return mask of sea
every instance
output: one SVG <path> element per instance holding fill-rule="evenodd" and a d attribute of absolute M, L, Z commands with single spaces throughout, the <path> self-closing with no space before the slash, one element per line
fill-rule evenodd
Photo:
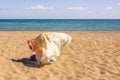
<path fill-rule="evenodd" d="M 50 31 L 48 30 L 53 31 L 120 31 L 120 19 L 0 19 L 0 31 L 47 31 L 45 30 Z"/>

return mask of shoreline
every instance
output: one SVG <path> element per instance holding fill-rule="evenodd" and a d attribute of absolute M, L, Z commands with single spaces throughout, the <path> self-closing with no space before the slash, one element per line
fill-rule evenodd
<path fill-rule="evenodd" d="M 94 31 L 96 30 L 91 31 L 93 30 L 87 30 L 89 31 L 85 30 L 37 30 L 39 31 L 32 30 L 25 31 L 27 30 L 24 31 L 23 29 L 23 31 L 13 30 L 14 31 L 10 30 L 11 31 L 7 30 L 9 31 L 0 30 L 0 32 L 120 32 L 120 31 L 118 31 L 114 30 L 116 31 L 112 30 L 114 31 L 110 30 L 111 31 L 103 30 L 98 30 Z"/>

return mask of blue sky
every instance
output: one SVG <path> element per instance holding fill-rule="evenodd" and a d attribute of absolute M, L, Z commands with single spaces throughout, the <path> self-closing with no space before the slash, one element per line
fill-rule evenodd
<path fill-rule="evenodd" d="M 0 19 L 120 19 L 120 0 L 0 0 Z"/>

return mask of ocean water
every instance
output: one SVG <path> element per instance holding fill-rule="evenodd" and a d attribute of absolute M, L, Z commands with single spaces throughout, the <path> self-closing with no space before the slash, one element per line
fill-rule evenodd
<path fill-rule="evenodd" d="M 54 30 L 56 31 L 59 30 L 57 31 L 62 30 L 67 30 L 82 31 L 120 31 L 120 19 L 0 19 L 0 31 L 34 31 L 49 30 Z"/>

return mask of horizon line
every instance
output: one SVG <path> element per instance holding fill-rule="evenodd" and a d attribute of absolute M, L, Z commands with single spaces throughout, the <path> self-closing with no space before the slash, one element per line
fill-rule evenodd
<path fill-rule="evenodd" d="M 17 20 L 24 19 L 39 19 L 40 21 L 40 18 L 4 18 L 0 19 L 0 20 L 5 19 L 19 19 Z M 100 20 L 104 19 L 102 20 L 107 19 L 116 19 L 114 18 L 84 18 L 85 19 L 102 19 Z M 67 18 L 49 18 L 48 19 L 52 20 L 57 19 L 66 19 L 70 20 Z M 71 18 L 69 19 L 74 20 L 81 20 L 79 19 Z M 84 19 L 82 17 L 81 21 L 82 20 Z M 118 19 L 120 19 L 119 17 Z M 41 19 L 42 21 L 42 18 Z M 43 17 L 43 19 L 44 19 L 44 18 Z M 47 18 L 46 18 L 46 19 L 47 19 Z"/>

